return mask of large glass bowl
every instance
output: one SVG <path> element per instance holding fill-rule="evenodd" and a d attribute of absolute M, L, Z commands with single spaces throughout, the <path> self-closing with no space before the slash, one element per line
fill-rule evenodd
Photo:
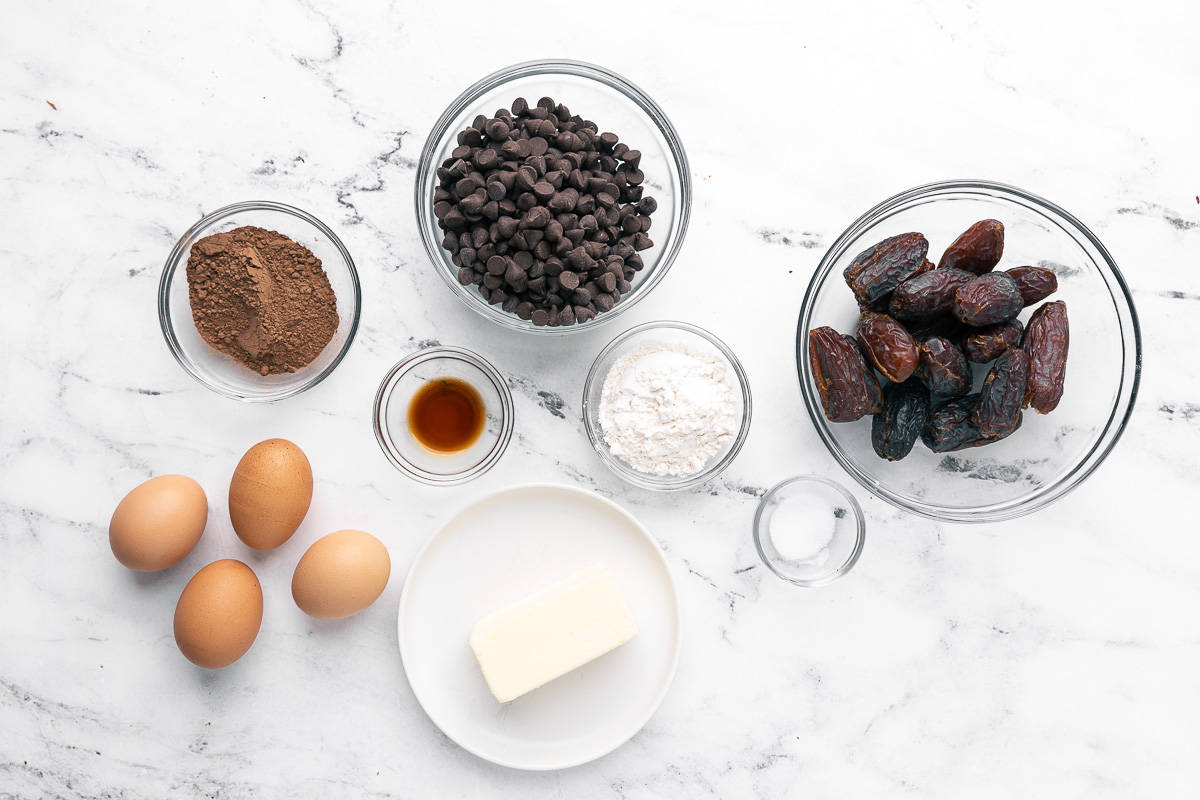
<path fill-rule="evenodd" d="M 415 190 L 415 203 L 418 226 L 424 247 L 436 271 L 460 300 L 477 313 L 510 329 L 545 335 L 561 335 L 582 331 L 613 320 L 639 302 L 661 282 L 678 255 L 688 224 L 691 202 L 691 176 L 683 147 L 675 130 L 659 106 L 639 88 L 617 74 L 591 64 L 566 60 L 545 60 L 517 64 L 484 77 L 457 97 L 436 122 L 421 153 Z M 645 173 L 646 194 L 659 202 L 649 234 L 655 245 L 641 253 L 645 265 L 632 282 L 632 289 L 610 310 L 585 323 L 561 327 L 540 327 L 487 302 L 473 286 L 462 286 L 457 279 L 458 268 L 442 245 L 443 235 L 433 211 L 433 196 L 437 183 L 436 170 L 457 145 L 457 135 L 481 113 L 491 117 L 499 108 L 509 108 L 516 97 L 525 97 L 531 105 L 545 95 L 568 106 L 573 112 L 596 122 L 602 131 L 616 132 L 621 141 L 642 152 L 640 168 Z"/>
<path fill-rule="evenodd" d="M 357 272 L 349 252 L 330 228 L 311 214 L 294 207 L 270 201 L 247 201 L 223 207 L 203 217 L 180 238 L 167 259 L 159 286 L 158 313 L 164 338 L 173 356 L 185 371 L 212 391 L 237 400 L 252 402 L 274 401 L 293 396 L 313 387 L 329 376 L 345 356 L 355 337 L 361 312 L 361 290 Z M 186 272 L 187 262 L 193 244 L 201 238 L 247 225 L 276 231 L 303 245 L 319 258 L 337 300 L 338 327 L 332 338 L 313 362 L 291 373 L 263 376 L 211 347 L 201 338 L 192 317 Z"/>
<path fill-rule="evenodd" d="M 1048 201 L 1017 188 L 987 181 L 961 180 L 920 186 L 884 201 L 854 222 L 831 246 L 811 279 L 799 318 L 796 358 L 805 405 L 822 441 L 845 470 L 866 489 L 899 508 L 933 519 L 961 522 L 1010 520 L 1046 507 L 1076 487 L 1094 471 L 1116 444 L 1132 411 L 1140 377 L 1141 345 L 1137 316 L 1128 289 L 1114 261 L 1099 240 L 1075 217 Z M 853 423 L 831 423 L 825 418 L 813 381 L 808 356 L 808 330 L 826 325 L 852 335 L 860 312 L 841 274 L 857 254 L 885 237 L 911 231 L 923 232 L 930 241 L 930 259 L 936 261 L 947 246 L 973 222 L 987 218 L 999 219 L 1006 227 L 1004 256 L 997 269 L 1036 264 L 1055 270 L 1060 290 L 1048 299 L 1066 301 L 1070 325 L 1070 347 L 1064 397 L 1055 411 L 1047 416 L 1026 409 L 1022 427 L 1007 439 L 982 447 L 935 455 L 918 442 L 909 457 L 895 463 L 876 456 L 870 442 L 870 416 Z M 1022 313 L 1023 323 L 1040 303 Z"/>

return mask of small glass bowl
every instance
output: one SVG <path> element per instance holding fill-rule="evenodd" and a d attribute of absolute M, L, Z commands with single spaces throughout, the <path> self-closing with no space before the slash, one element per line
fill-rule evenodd
<path fill-rule="evenodd" d="M 562 335 L 585 330 L 610 321 L 636 305 L 662 281 L 678 254 L 688 225 L 691 206 L 691 172 L 678 134 L 659 106 L 639 88 L 621 76 L 596 65 L 571 60 L 538 60 L 511 66 L 480 79 L 454 100 L 433 126 L 420 157 L 415 188 L 415 209 L 422 242 L 437 272 L 460 300 L 479 314 L 510 329 L 544 335 Z M 457 279 L 458 268 L 442 245 L 443 235 L 433 211 L 433 194 L 438 182 L 436 171 L 457 144 L 457 135 L 480 114 L 492 116 L 498 108 L 509 108 L 516 97 L 524 97 L 532 104 L 545 95 L 553 98 L 587 119 L 596 121 L 602 131 L 614 131 L 625 142 L 643 153 L 640 168 L 645 174 L 646 193 L 658 201 L 650 234 L 655 246 L 641 253 L 645 267 L 634 277 L 631 290 L 610 310 L 585 323 L 562 327 L 540 327 L 487 302 L 474 286 L 462 286 Z"/>
<path fill-rule="evenodd" d="M 765 494 L 758 504 L 753 525 L 755 547 L 765 565 L 777 576 L 796 585 L 810 587 L 826 585 L 847 573 L 857 562 L 865 542 L 865 525 L 861 508 L 855 498 L 840 484 L 821 477 L 806 475 L 791 478 L 779 483 Z M 825 530 L 800 531 L 783 528 L 805 524 L 828 525 L 827 536 Z M 821 519 L 827 511 L 829 519 Z"/>
<path fill-rule="evenodd" d="M 510 441 L 514 427 L 514 411 L 510 392 L 505 380 L 489 362 L 471 351 L 455 347 L 440 346 L 419 351 L 399 361 L 385 376 L 376 394 L 373 418 L 376 437 L 384 453 L 397 469 L 418 482 L 438 486 L 450 486 L 465 483 L 487 472 L 503 455 Z M 466 450 L 452 453 L 436 452 L 426 448 L 413 436 L 407 423 L 410 403 L 417 391 L 428 381 L 457 377 L 477 390 L 484 404 L 486 423 L 480 437 Z"/>
<path fill-rule="evenodd" d="M 806 409 L 823 443 L 841 466 L 864 488 L 898 508 L 935 520 L 974 523 L 1012 519 L 1045 508 L 1081 484 L 1102 462 L 1118 441 L 1132 412 L 1139 385 L 1142 355 L 1140 330 L 1132 298 L 1116 263 L 1094 234 L 1075 217 L 1049 201 L 1015 187 L 978 179 L 927 184 L 891 197 L 865 213 L 837 238 L 821 261 L 807 288 L 797 329 L 796 360 Z M 814 385 L 808 354 L 808 331 L 822 325 L 853 334 L 860 312 L 841 272 L 858 253 L 887 237 L 909 231 L 923 232 L 930 241 L 930 258 L 935 260 L 968 225 L 985 218 L 999 219 L 1006 227 L 1004 252 L 998 270 L 1029 264 L 1049 267 L 1056 273 L 1059 289 L 1046 300 L 1067 302 L 1071 335 L 1064 396 L 1056 411 L 1045 416 L 1026 409 L 1020 429 L 1002 441 L 958 452 L 933 453 L 918 442 L 909 456 L 895 463 L 881 459 L 871 449 L 870 416 L 848 424 L 827 421 Z M 1023 322 L 1029 319 L 1033 306 L 1020 315 Z"/>
<path fill-rule="evenodd" d="M 585 381 L 583 401 L 583 419 L 589 440 L 603 462 L 616 474 L 631 484 L 650 490 L 669 491 L 690 488 L 706 482 L 723 472 L 739 454 L 749 432 L 752 414 L 752 398 L 748 380 L 742 365 L 730 348 L 711 333 L 697 326 L 677 321 L 657 321 L 638 325 L 619 335 L 600 352 L 589 371 Z M 622 358 L 647 342 L 660 342 L 683 345 L 701 352 L 715 353 L 727 364 L 729 376 L 735 378 L 742 402 L 739 428 L 735 437 L 697 473 L 681 476 L 658 476 L 637 471 L 612 453 L 604 437 L 599 418 L 600 405 L 604 382 L 610 370 Z"/>
<path fill-rule="evenodd" d="M 163 335 L 172 354 L 185 371 L 209 389 L 226 397 L 249 402 L 269 402 L 293 396 L 312 388 L 326 378 L 343 359 L 354 339 L 360 319 L 361 290 L 357 273 L 350 254 L 330 228 L 307 212 L 284 204 L 267 201 L 248 201 L 229 205 L 207 215 L 189 229 L 176 244 L 167 259 L 159 286 L 158 313 Z M 334 336 L 314 361 L 293 373 L 262 376 L 208 345 L 201 337 L 194 324 L 189 300 L 186 267 L 192 245 L 202 237 L 248 225 L 276 231 L 307 247 L 321 262 L 337 300 L 339 324 Z"/>

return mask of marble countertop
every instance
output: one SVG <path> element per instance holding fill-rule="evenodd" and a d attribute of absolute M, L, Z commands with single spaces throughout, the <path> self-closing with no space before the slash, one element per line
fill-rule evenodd
<path fill-rule="evenodd" d="M 10 10 L 0 31 L 0 207 L 3 211 L 0 335 L 0 797 L 485 797 L 490 798 L 1171 796 L 1200 782 L 1200 546 L 1193 505 L 1200 483 L 1200 370 L 1186 349 L 1200 338 L 1200 173 L 1196 168 L 1197 6 L 1057 3 L 665 4 L 539 7 L 540 24 L 494 3 L 320 3 L 283 0 L 263 4 L 31 3 Z M 1017 522 L 964 528 L 913 518 L 853 487 L 867 515 L 868 545 L 854 573 L 827 589 L 800 591 L 760 567 L 749 533 L 757 496 L 783 477 L 809 471 L 849 482 L 821 445 L 802 408 L 792 358 L 794 324 L 805 284 L 825 249 L 850 220 L 881 199 L 913 185 L 950 177 L 985 177 L 1025 187 L 1066 207 L 1092 227 L 1124 270 L 1142 319 L 1146 362 L 1139 402 L 1123 441 L 1094 477 L 1052 508 Z M 586 486 L 616 500 L 650 527 L 667 552 L 684 602 L 684 646 L 676 682 L 656 716 L 626 745 L 598 762 L 555 774 L 523 774 L 476 760 L 439 733 L 416 704 L 397 657 L 395 618 L 405 568 L 439 522 L 479 494 L 532 479 Z M 679 261 L 657 292 L 613 326 L 546 343 L 503 331 L 467 311 L 431 273 L 416 232 L 411 189 L 423 136 L 450 99 L 479 76 L 513 61 L 556 54 L 596 62 L 628 76 L 658 100 L 681 132 L 696 176 L 693 223 Z M 202 214 L 233 201 L 262 198 L 294 203 L 329 222 L 357 258 L 364 289 L 362 329 L 345 362 L 317 389 L 276 405 L 243 405 L 208 392 L 178 369 L 163 343 L 154 309 L 159 270 L 174 241 Z M 586 443 L 578 401 L 587 363 L 612 335 L 636 322 L 675 317 L 709 326 L 742 356 L 756 395 L 755 424 L 740 459 L 713 485 L 665 497 L 628 488 L 607 472 Z M 378 452 L 368 417 L 375 385 L 393 361 L 432 340 L 485 351 L 511 380 L 518 422 L 512 447 L 497 469 L 466 487 L 434 490 L 406 481 Z M 219 673 L 195 669 L 177 653 L 170 630 L 174 601 L 194 570 L 222 556 L 244 557 L 260 573 L 267 599 L 262 633 L 247 659 Z M 251 554 L 234 539 L 222 495 L 238 456 L 269 435 L 301 442 L 319 473 L 312 513 L 281 553 Z M 213 501 L 208 533 L 183 564 L 157 575 L 130 574 L 110 557 L 105 526 L 117 498 L 147 477 L 172 471 L 197 477 Z M 347 525 L 376 532 L 392 550 L 393 581 L 373 608 L 343 623 L 318 623 L 297 612 L 287 592 L 294 560 L 316 536 Z M 754 278 L 721 293 L 704 287 L 731 266 Z M 612 8 L 621 20 L 595 41 L 580 32 Z"/>

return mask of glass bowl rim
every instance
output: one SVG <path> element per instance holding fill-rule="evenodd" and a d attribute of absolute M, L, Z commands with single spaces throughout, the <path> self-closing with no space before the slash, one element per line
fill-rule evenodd
<path fill-rule="evenodd" d="M 781 579 L 795 585 L 807 588 L 814 588 L 827 585 L 842 577 L 854 567 L 860 558 L 865 542 L 865 518 L 860 504 L 850 491 L 842 484 L 826 477 L 810 474 L 803 474 L 784 479 L 767 491 L 758 502 L 753 520 L 752 533 L 756 550 L 762 562 L 775 575 Z M 856 525 L 855 544 L 850 554 L 836 570 L 819 578 L 807 580 L 788 575 L 776 568 L 766 554 L 762 544 L 761 521 L 768 502 L 786 488 L 798 483 L 819 483 L 832 489 L 843 497 L 851 509 Z"/>
<path fill-rule="evenodd" d="M 723 341 L 702 327 L 678 320 L 659 320 L 639 324 L 614 337 L 599 353 L 593 361 L 584 382 L 582 409 L 583 422 L 590 443 L 603 462 L 610 470 L 629 483 L 642 488 L 655 491 L 675 491 L 698 486 L 720 475 L 738 456 L 748 436 L 753 412 L 753 400 L 748 377 L 739 359 Z M 714 464 L 692 475 L 673 477 L 668 480 L 659 480 L 635 471 L 612 456 L 604 442 L 597 420 L 593 421 L 591 415 L 592 407 L 588 398 L 599 377 L 600 364 L 620 346 L 636 336 L 649 331 L 665 329 L 680 330 L 698 336 L 713 345 L 724 357 L 737 378 L 742 399 L 742 421 L 737 435 L 728 452 Z"/>
<path fill-rule="evenodd" d="M 418 231 L 425 251 L 436 271 L 460 302 L 487 319 L 508 329 L 539 336 L 566 336 L 606 324 L 637 304 L 661 283 L 677 259 L 683 244 L 690 221 L 692 200 L 692 179 L 688 159 L 678 132 L 659 105 L 638 86 L 615 72 L 591 63 L 573 59 L 541 59 L 517 63 L 497 70 L 476 81 L 456 97 L 438 118 L 426 138 L 418 162 L 414 193 Z M 428 222 L 433 196 L 422 189 L 435 171 L 434 156 L 450 132 L 451 122 L 485 94 L 517 79 L 551 75 L 563 75 L 592 80 L 614 89 L 646 115 L 666 141 L 669 160 L 678 176 L 680 186 L 677 200 L 680 210 L 679 223 L 671 241 L 664 243 L 664 250 L 650 273 L 637 289 L 611 309 L 584 323 L 562 327 L 528 326 L 511 314 L 498 309 L 458 283 L 441 246 L 441 240 Z"/>
<path fill-rule="evenodd" d="M 1013 520 L 1044 509 L 1075 489 L 1104 462 L 1122 436 L 1133 413 L 1139 390 L 1143 355 L 1141 329 L 1134 301 L 1123 275 L 1106 247 L 1086 225 L 1071 213 L 1043 197 L 1011 185 L 984 179 L 953 179 L 922 184 L 889 197 L 864 212 L 841 233 L 824 253 L 806 288 L 796 330 L 796 367 L 805 408 L 822 442 L 837 462 L 860 486 L 896 508 L 936 521 L 960 523 L 983 523 Z M 1088 449 L 1065 474 L 1028 496 L 980 506 L 948 507 L 930 505 L 899 496 L 882 483 L 871 479 L 854 464 L 833 438 L 812 387 L 805 343 L 819 289 L 831 273 L 835 252 L 838 256 L 885 212 L 912 200 L 954 192 L 970 192 L 976 190 L 1010 201 L 1023 201 L 1055 217 L 1067 234 L 1082 239 L 1096 251 L 1105 283 L 1114 302 L 1123 354 L 1123 369 L 1116 400 L 1107 422 Z"/>
<path fill-rule="evenodd" d="M 377 389 L 373 404 L 372 421 L 376 440 L 389 462 L 401 472 L 416 481 L 431 486 L 454 486 L 463 484 L 488 472 L 506 452 L 515 428 L 513 402 L 507 382 L 498 370 L 486 359 L 471 350 L 457 346 L 440 345 L 419 350 L 399 360 L 386 372 Z M 421 468 L 404 457 L 384 433 L 385 402 L 392 394 L 399 379 L 413 368 L 429 361 L 448 358 L 465 362 L 479 370 L 493 385 L 500 399 L 501 413 L 501 430 L 494 445 L 475 463 L 461 470 L 450 473 L 435 473 Z"/>
<path fill-rule="evenodd" d="M 169 350 L 176 361 L 190 376 L 210 390 L 225 397 L 247 403 L 272 402 L 295 396 L 312 388 L 329 376 L 345 357 L 356 336 L 361 316 L 362 294 L 360 280 L 352 257 L 338 236 L 324 223 L 313 215 L 299 208 L 275 201 L 251 200 L 229 204 L 207 214 L 189 228 L 176 242 L 166 260 L 159 283 L 157 302 L 160 328 Z M 353 311 L 346 339 L 332 361 L 321 371 L 304 382 L 273 393 L 261 395 L 247 395 L 223 383 L 211 380 L 199 371 L 178 340 L 171 317 L 170 289 L 174 278 L 184 260 L 186 250 L 200 232 L 222 220 L 237 214 L 255 211 L 268 211 L 288 215 L 308 223 L 320 231 L 337 250 L 349 274 L 353 297 Z"/>

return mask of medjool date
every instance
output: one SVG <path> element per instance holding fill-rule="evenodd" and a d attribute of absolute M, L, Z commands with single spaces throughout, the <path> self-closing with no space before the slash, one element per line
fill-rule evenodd
<path fill-rule="evenodd" d="M 875 414 L 881 412 L 883 405 L 882 389 L 876 377 L 869 360 L 856 339 L 851 336 L 843 334 L 843 338 L 853 349 L 860 359 L 867 377 L 867 389 L 868 405 L 867 414 Z"/>
<path fill-rule="evenodd" d="M 1003 253 L 1004 239 L 1004 225 L 995 219 L 986 219 L 975 223 L 960 235 L 944 252 L 938 264 L 938 269 L 957 268 L 979 275 L 990 272 L 999 262 Z"/>
<path fill-rule="evenodd" d="M 1058 287 L 1057 278 L 1053 271 L 1043 267 L 1027 266 L 1021 266 L 1005 271 L 1016 280 L 1023 304 L 1027 307 L 1043 299 L 1056 291 Z"/>
<path fill-rule="evenodd" d="M 861 316 L 856 335 L 857 342 L 868 361 L 891 382 L 901 383 L 908 379 L 916 369 L 918 361 L 917 347 L 908 331 L 898 322 L 885 314 L 867 312 Z"/>
<path fill-rule="evenodd" d="M 832 328 L 821 327 L 809 331 L 809 358 L 814 380 L 827 418 L 835 422 L 856 421 L 881 404 L 879 387 L 873 375 L 869 374 L 864 359 L 853 344 Z"/>
<path fill-rule="evenodd" d="M 919 343 L 933 336 L 941 336 L 957 343 L 963 339 L 966 333 L 971 330 L 949 313 L 946 313 L 927 321 L 909 324 L 908 329 L 915 342 Z"/>
<path fill-rule="evenodd" d="M 1003 438 L 1018 429 L 1021 419 L 1021 409 L 1024 401 L 1029 364 L 1028 354 L 1022 349 L 1014 348 L 1005 353 L 996 361 L 982 385 L 978 403 L 972 414 L 972 420 L 983 437 L 991 439 Z"/>
<path fill-rule="evenodd" d="M 920 379 L 932 394 L 943 396 L 959 396 L 967 394 L 971 387 L 971 373 L 965 355 L 951 340 L 938 336 L 933 336 L 918 344 L 919 358 L 917 373 Z"/>
<path fill-rule="evenodd" d="M 928 240 L 921 233 L 905 233 L 884 240 L 857 255 L 842 274 L 862 307 L 870 307 L 890 293 L 902 282 L 923 266 L 928 249 Z"/>
<path fill-rule="evenodd" d="M 1060 300 L 1043 304 L 1031 317 L 1025 331 L 1023 347 L 1029 356 L 1029 371 L 1024 400 L 1026 405 L 1043 414 L 1049 413 L 1057 407 L 1064 390 L 1066 365 L 1069 343 L 1069 331 L 1066 304 Z"/>
<path fill-rule="evenodd" d="M 916 379 L 910 379 L 903 383 L 889 385 L 883 392 L 883 410 L 872 418 L 871 442 L 874 450 L 880 457 L 890 461 L 897 461 L 907 456 L 923 430 L 929 414 L 930 399 L 928 390 Z"/>
<path fill-rule="evenodd" d="M 1019 320 L 1015 319 L 1006 322 L 980 329 L 973 329 L 963 342 L 963 349 L 968 361 L 975 363 L 987 363 L 998 358 L 1009 349 L 1019 347 L 1021 342 L 1023 327 Z"/>
<path fill-rule="evenodd" d="M 957 289 L 974 278 L 974 274 L 955 268 L 944 268 L 922 273 L 906 280 L 898 285 L 891 295 L 888 311 L 896 319 L 908 321 L 919 321 L 931 319 L 950 309 Z"/>
<path fill-rule="evenodd" d="M 999 323 L 1015 318 L 1024 306 L 1017 283 L 1010 275 L 1004 272 L 992 272 L 980 276 L 958 287 L 951 308 L 953 314 L 964 323 L 976 327 L 981 327 Z"/>
<path fill-rule="evenodd" d="M 927 448 L 936 453 L 947 452 L 986 444 L 990 441 L 982 436 L 971 417 L 978 400 L 978 395 L 973 394 L 949 400 L 933 408 L 930 412 L 920 437 Z"/>

